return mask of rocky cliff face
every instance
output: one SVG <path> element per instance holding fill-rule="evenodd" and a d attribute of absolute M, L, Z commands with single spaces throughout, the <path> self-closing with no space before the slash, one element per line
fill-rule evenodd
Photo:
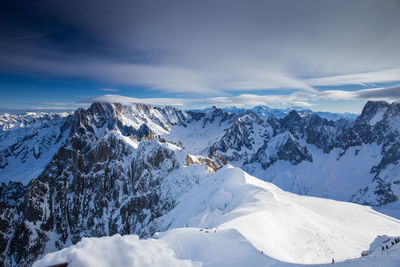
<path fill-rule="evenodd" d="M 24 196 L 26 192 L 26 187 L 20 183 L 10 182 L 7 186 L 4 182 L 0 186 L 0 254 L 1 256 L 0 261 L 4 265 L 5 254 L 7 253 L 10 238 L 14 235 L 13 223 L 20 211 L 20 208 L 23 204 Z"/>
<path fill-rule="evenodd" d="M 239 116 L 221 139 L 210 147 L 210 155 L 216 159 L 223 159 L 257 176 L 263 175 L 272 176 L 281 175 L 279 170 L 260 172 L 259 168 L 267 170 L 276 163 L 287 162 L 295 169 L 297 165 L 306 166 L 307 162 L 312 163 L 314 157 L 320 157 L 320 151 L 324 154 L 336 155 L 324 163 L 329 166 L 342 164 L 338 163 L 351 147 L 359 151 L 364 145 L 376 145 L 381 158 L 377 165 L 373 165 L 369 162 L 361 167 L 357 157 L 357 151 L 352 159 L 355 168 L 368 169 L 369 177 L 365 177 L 363 185 L 356 191 L 349 194 L 348 198 L 342 199 L 370 205 L 383 205 L 398 200 L 400 193 L 399 183 L 395 173 L 399 171 L 398 163 L 400 155 L 399 150 L 400 103 L 373 102 L 369 101 L 365 106 L 360 116 L 354 121 L 339 120 L 334 122 L 321 118 L 316 113 L 302 116 L 293 110 L 285 117 L 278 119 L 272 116 L 267 119 L 263 119 L 254 113 L 250 116 L 245 114 L 246 120 Z M 307 194 L 313 186 L 304 185 L 302 190 L 296 193 Z M 305 171 L 302 171 L 302 178 L 309 174 Z M 329 173 L 329 180 L 337 179 Z M 272 178 L 265 177 L 266 180 L 274 182 Z M 297 179 L 294 174 L 291 179 Z M 291 171 L 286 169 L 281 172 Z"/>
<path fill-rule="evenodd" d="M 393 103 L 390 105 L 384 102 L 368 102 L 361 115 L 357 120 L 357 125 L 364 130 L 361 136 L 361 142 L 370 143 L 377 143 L 381 149 L 380 153 L 382 157 L 378 165 L 371 167 L 371 173 L 373 176 L 372 185 L 361 189 L 353 196 L 352 200 L 360 203 L 367 204 L 383 205 L 397 200 L 400 196 L 400 179 L 398 178 L 400 154 L 400 103 Z"/>
<path fill-rule="evenodd" d="M 2 261 L 6 265 L 15 265 L 22 266 L 29 265 L 42 254 L 78 242 L 83 236 L 102 236 L 116 234 L 137 234 L 143 237 L 151 235 L 156 229 L 149 229 L 148 225 L 156 218 L 160 217 L 174 207 L 176 199 L 197 181 L 218 167 L 210 159 L 199 160 L 194 156 L 189 156 L 197 160 L 189 163 L 185 161 L 189 154 L 171 144 L 148 140 L 154 134 L 144 122 L 137 128 L 125 124 L 120 120 L 123 106 L 97 103 L 92 105 L 88 110 L 80 109 L 75 112 L 68 138 L 41 174 L 26 185 L 12 183 L 1 186 L 1 234 L 0 245 Z M 150 111 L 138 105 L 146 114 Z"/>
<path fill-rule="evenodd" d="M 253 112 L 249 111 L 244 114 L 237 117 L 226 131 L 220 140 L 219 140 L 210 147 L 210 153 L 211 157 L 219 158 L 223 158 L 226 162 L 230 162 L 231 164 L 240 165 L 249 160 L 257 151 L 261 147 L 265 141 L 269 140 L 271 133 L 271 127 Z"/>
<path fill-rule="evenodd" d="M 290 133 L 287 132 L 277 135 L 263 145 L 258 151 L 251 159 L 249 162 L 257 162 L 261 164 L 262 168 L 267 169 L 272 165 L 279 160 L 287 161 L 293 165 L 297 165 L 303 161 L 308 161 L 312 162 L 312 155 L 308 153 L 307 147 L 305 146 L 302 147 L 296 139 L 290 134 Z"/>

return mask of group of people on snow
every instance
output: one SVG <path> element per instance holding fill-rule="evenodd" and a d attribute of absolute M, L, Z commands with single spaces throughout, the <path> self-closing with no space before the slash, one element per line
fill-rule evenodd
<path fill-rule="evenodd" d="M 400 242 L 400 237 L 398 237 L 393 240 L 395 241 L 391 241 L 391 245 L 392 247 L 395 243 L 396 244 Z M 385 246 L 382 246 L 382 251 L 386 250 L 384 249 L 388 250 L 390 248 L 387 243 Z"/>

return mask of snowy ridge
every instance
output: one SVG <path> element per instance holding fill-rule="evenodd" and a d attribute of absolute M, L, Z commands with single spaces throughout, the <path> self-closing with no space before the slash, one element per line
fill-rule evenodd
<path fill-rule="evenodd" d="M 300 196 L 285 192 L 273 185 L 262 181 L 249 175 L 238 168 L 225 168 L 203 181 L 185 196 L 179 203 L 177 207 L 160 219 L 163 225 L 169 229 L 180 227 L 193 227 L 227 229 L 233 228 L 237 230 L 259 250 L 271 257 L 281 261 L 297 263 L 328 263 L 333 258 L 342 261 L 346 259 L 359 257 L 361 252 L 367 249 L 376 236 L 386 232 L 390 235 L 400 235 L 400 221 L 379 214 L 370 208 L 354 204 L 317 198 Z"/>
<path fill-rule="evenodd" d="M 259 180 L 236 168 L 227 167 L 202 180 L 179 199 L 179 203 L 173 210 L 159 219 L 157 223 L 163 226 L 159 229 L 170 229 L 165 232 L 157 233 L 154 239 L 140 241 L 134 236 L 104 238 L 100 239 L 86 239 L 77 245 L 46 256 L 33 266 L 41 266 L 63 262 L 85 266 L 93 266 L 100 262 L 91 255 L 98 255 L 96 251 L 113 242 L 114 246 L 126 248 L 130 252 L 121 259 L 136 261 L 141 266 L 147 266 L 149 259 L 140 257 L 141 251 L 161 250 L 151 264 L 162 266 L 158 261 L 159 257 L 165 258 L 166 262 L 176 261 L 183 266 L 201 266 L 241 266 L 245 265 L 258 266 L 298 266 L 290 263 L 330 263 L 332 258 L 339 261 L 360 257 L 362 251 L 367 249 L 376 236 L 385 232 L 391 235 L 400 235 L 400 221 L 378 213 L 367 207 L 343 202 L 300 196 L 285 192 L 273 185 Z M 360 259 L 344 262 L 342 266 L 361 266 L 368 263 L 371 256 Z M 120 262 L 119 257 L 102 257 L 106 266 Z M 380 262 L 392 263 L 385 266 L 395 266 L 393 259 L 383 258 Z M 393 248 L 394 256 L 397 260 L 400 256 Z M 372 258 L 372 263 L 377 258 Z"/>

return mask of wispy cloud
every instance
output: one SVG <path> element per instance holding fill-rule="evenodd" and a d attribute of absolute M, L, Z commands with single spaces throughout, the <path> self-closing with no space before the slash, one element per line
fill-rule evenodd
<path fill-rule="evenodd" d="M 381 100 L 391 102 L 400 100 L 400 85 L 386 88 L 380 88 L 366 89 L 354 91 L 334 90 L 329 90 L 321 92 L 318 96 L 320 99 L 338 100 L 365 99 L 366 100 Z"/>
<path fill-rule="evenodd" d="M 42 37 L 47 35 L 47 33 L 36 33 L 38 34 L 33 34 L 21 36 L 13 38 L 8 39 L 8 41 L 12 41 L 23 40 L 35 38 Z"/>
<path fill-rule="evenodd" d="M 67 106 L 63 107 L 59 106 L 46 106 L 42 107 L 40 106 L 37 106 L 33 107 L 27 107 L 19 109 L 21 110 L 25 110 L 42 111 L 73 111 L 77 109 L 77 107 L 75 106 Z"/>
<path fill-rule="evenodd" d="M 219 97 L 200 99 L 192 100 L 187 104 L 191 105 L 195 104 L 196 105 L 208 106 L 212 105 L 225 106 L 233 106 L 231 105 L 240 106 L 246 106 L 269 105 L 277 105 L 278 102 L 280 106 L 299 106 L 310 107 L 313 105 L 303 100 L 305 99 L 297 94 L 283 95 L 265 95 L 245 94 L 231 97 Z"/>
<path fill-rule="evenodd" d="M 81 103 L 73 102 L 28 102 L 24 104 L 35 106 L 69 106 L 74 105 L 74 106 L 78 105 L 82 105 Z"/>
<path fill-rule="evenodd" d="M 190 99 L 176 98 L 139 98 L 129 97 L 117 95 L 105 95 L 101 96 L 88 99 L 83 100 L 79 102 L 78 103 L 82 105 L 88 105 L 94 102 L 105 102 L 116 103 L 127 104 L 140 103 L 154 105 L 169 106 L 167 105 L 176 106 L 184 106 L 190 103 Z"/>
<path fill-rule="evenodd" d="M 37 38 L 43 37 L 56 33 L 63 31 L 63 29 L 57 29 L 52 31 L 46 32 L 42 32 L 38 33 L 28 34 L 16 37 L 10 38 L 6 41 L 14 41 L 25 40 Z"/>
<path fill-rule="evenodd" d="M 155 106 L 176 106 L 184 109 L 191 108 L 197 108 L 208 107 L 213 105 L 220 106 L 233 106 L 245 107 L 263 105 L 278 107 L 287 107 L 298 106 L 312 108 L 315 101 L 322 100 L 381 100 L 391 102 L 400 100 L 400 85 L 386 88 L 365 89 L 353 91 L 337 90 L 313 91 L 303 91 L 286 94 L 265 95 L 249 94 L 242 94 L 234 96 L 220 96 L 200 98 L 176 98 L 172 97 L 144 98 L 137 98 L 111 94 L 89 98 L 76 102 L 43 102 L 27 103 L 28 107 L 19 109 L 21 111 L 25 110 L 38 111 L 71 111 L 80 107 L 87 107 L 94 102 L 106 102 L 126 104 L 140 103 L 149 104 Z"/>
<path fill-rule="evenodd" d="M 71 102 L 30 102 L 28 103 L 24 103 L 24 107 L 10 109 L 9 108 L 10 112 L 33 111 L 54 112 L 66 111 L 69 112 L 73 111 L 81 107 L 87 107 L 89 103 Z M 5 113 L 7 109 L 3 109 Z"/>
<path fill-rule="evenodd" d="M 392 69 L 374 72 L 370 72 L 353 74 L 342 75 L 326 77 L 319 78 L 307 79 L 305 82 L 311 86 L 334 86 L 356 84 L 381 83 L 384 82 L 394 82 L 400 80 L 400 69 L 399 68 L 395 69 Z"/>
<path fill-rule="evenodd" d="M 106 102 L 128 104 L 137 103 L 141 103 L 159 106 L 174 106 L 186 108 L 201 107 L 208 107 L 213 105 L 222 106 L 246 106 L 267 105 L 279 103 L 282 106 L 301 106 L 308 107 L 312 106 L 296 94 L 286 95 L 265 95 L 243 94 L 238 96 L 228 97 L 214 97 L 197 99 L 179 98 L 135 98 L 117 95 L 106 95 L 81 101 L 81 104 L 89 104 L 93 102 Z"/>
<path fill-rule="evenodd" d="M 400 100 L 400 85 L 395 87 L 383 88 L 366 89 L 354 91 L 334 90 L 329 90 L 313 92 L 297 92 L 289 94 L 269 95 L 243 94 L 235 96 L 212 97 L 195 99 L 185 98 L 135 98 L 117 95 L 106 95 L 85 100 L 80 102 L 80 104 L 88 104 L 94 102 L 113 102 L 125 104 L 140 103 L 167 106 L 165 105 L 179 106 L 184 108 L 201 107 L 205 107 L 213 105 L 222 106 L 251 106 L 262 105 L 283 106 L 293 106 L 312 107 L 314 101 L 321 100 L 381 100 L 391 102 Z"/>
<path fill-rule="evenodd" d="M 102 88 L 99 90 L 109 92 L 119 92 L 119 90 L 118 89 L 108 88 Z"/>

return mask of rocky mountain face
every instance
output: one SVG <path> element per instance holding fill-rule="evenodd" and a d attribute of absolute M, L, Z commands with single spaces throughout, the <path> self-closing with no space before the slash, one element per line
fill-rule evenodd
<path fill-rule="evenodd" d="M 389 104 L 385 102 L 367 102 L 360 116 L 354 121 L 339 120 L 334 122 L 322 118 L 315 114 L 303 116 L 293 110 L 285 117 L 278 119 L 272 116 L 264 121 L 253 112 L 253 119 L 244 123 L 240 117 L 226 132 L 225 136 L 210 148 L 211 155 L 217 155 L 255 175 L 268 181 L 274 182 L 274 177 L 280 176 L 282 172 L 290 171 L 292 165 L 294 170 L 299 170 L 298 164 L 305 168 L 312 163 L 313 159 L 330 155 L 335 155 L 321 164 L 321 168 L 335 164 L 338 169 L 342 163 L 342 159 L 350 148 L 356 149 L 351 159 L 354 168 L 368 169 L 368 177 L 359 177 L 363 182 L 359 189 L 339 198 L 340 200 L 351 201 L 363 204 L 374 205 L 383 205 L 398 200 L 400 193 L 399 181 L 395 173 L 400 171 L 398 164 L 400 154 L 398 149 L 400 144 L 399 133 L 400 120 L 399 103 Z M 380 158 L 376 165 L 369 162 L 364 165 L 358 161 L 357 153 L 370 145 L 375 145 L 376 158 Z M 318 183 L 324 183 L 323 178 L 327 173 L 321 172 L 321 178 L 313 184 L 303 183 L 301 191 L 289 186 L 284 189 L 298 193 L 325 196 L 318 193 L 309 193 Z M 277 166 L 274 170 L 269 170 L 274 164 L 284 162 L 290 163 L 280 170 Z M 304 180 L 312 173 L 302 169 L 299 173 L 300 178 Z M 299 177 L 293 175 L 290 182 L 294 184 Z M 327 183 L 336 178 L 329 173 Z M 262 125 L 260 130 L 255 130 L 257 125 Z M 338 198 L 333 194 L 327 195 L 332 198 Z M 277 184 L 282 185 L 282 181 L 277 181 Z M 244 159 L 241 163 L 237 158 Z"/>
<path fill-rule="evenodd" d="M 262 145 L 265 142 L 270 138 L 271 127 L 253 112 L 249 111 L 244 114 L 236 117 L 230 126 L 219 140 L 210 147 L 210 157 L 223 158 L 225 162 L 232 163 L 236 165 L 240 165 L 249 160 L 257 151 Z"/>
<path fill-rule="evenodd" d="M 125 111 L 121 105 L 95 103 L 88 110 L 78 109 L 73 116 L 68 137 L 41 174 L 26 185 L 13 182 L 1 185 L 1 202 L 0 244 L 1 262 L 7 266 L 15 265 L 22 266 L 29 265 L 42 254 L 62 248 L 67 245 L 74 244 L 84 236 L 102 236 L 116 234 L 137 234 L 143 237 L 151 235 L 155 230 L 147 227 L 154 219 L 160 217 L 173 208 L 178 197 L 208 173 L 220 168 L 209 159 L 190 155 L 175 145 L 157 141 L 156 133 L 179 121 L 179 112 L 172 114 L 171 110 L 160 113 L 156 110 L 150 110 L 148 106 L 138 105 L 131 107 L 144 116 L 137 117 L 138 128 L 130 121 L 123 121 Z M 169 124 L 158 120 L 161 113 Z M 157 127 L 149 128 L 154 121 L 158 122 Z M 139 118 L 147 123 L 138 124 Z"/>
<path fill-rule="evenodd" d="M 357 120 L 340 119 L 335 121 L 327 120 L 314 113 L 307 114 L 290 111 L 284 117 L 261 116 L 252 111 L 232 113 L 214 107 L 205 111 L 184 111 L 174 108 L 154 108 L 143 104 L 124 105 L 113 103 L 94 103 L 87 109 L 77 109 L 73 115 L 41 115 L 34 120 L 22 117 L 2 118 L 3 129 L 0 133 L 0 242 L 0 261 L 6 266 L 28 266 L 41 255 L 75 243 L 85 236 L 102 236 L 116 234 L 137 234 L 145 238 L 157 231 L 157 218 L 166 214 L 174 207 L 180 196 L 209 173 L 217 170 L 224 164 L 235 165 L 260 178 L 274 183 L 288 191 L 378 206 L 397 201 L 400 196 L 399 164 L 400 154 L 400 103 L 368 102 Z"/>
<path fill-rule="evenodd" d="M 398 166 L 399 154 L 399 103 L 373 102 L 369 101 L 365 106 L 360 116 L 354 121 L 343 120 L 331 121 L 314 114 L 304 115 L 293 110 L 284 117 L 278 118 L 271 116 L 265 119 L 250 111 L 235 116 L 231 124 L 224 131 L 224 135 L 206 149 L 210 157 L 221 162 L 227 162 L 243 169 L 256 176 L 284 187 L 284 189 L 302 194 L 308 194 L 371 205 L 384 205 L 398 200 L 400 193 L 399 183 L 396 173 L 400 171 Z M 343 188 L 332 188 L 330 192 L 318 192 L 317 187 L 326 187 L 339 176 L 332 174 L 334 169 L 341 169 L 343 165 L 357 177 L 353 180 L 361 181 L 353 191 L 349 191 L 345 194 L 339 194 Z M 308 176 L 315 176 L 315 169 L 312 173 L 308 165 L 320 165 L 319 179 L 306 181 Z M 282 174 L 292 170 L 298 174 L 283 178 Z M 364 161 L 367 153 L 372 160 L 368 162 L 359 161 L 363 156 Z M 282 167 L 278 167 L 284 162 L 289 163 Z M 320 162 L 319 158 L 326 158 L 324 162 Z M 348 162 L 352 162 L 352 166 L 348 166 Z M 328 170 L 323 170 L 326 165 Z M 359 152 L 363 155 L 358 157 Z"/>
<path fill-rule="evenodd" d="M 363 204 L 376 205 L 383 205 L 398 200 L 399 194 L 399 182 L 396 173 L 400 170 L 398 164 L 400 154 L 398 149 L 400 144 L 399 133 L 399 103 L 390 104 L 383 102 L 368 102 L 364 108 L 361 115 L 353 122 L 346 122 L 340 121 L 334 122 L 323 119 L 315 114 L 301 118 L 294 110 L 284 118 L 272 121 L 273 137 L 264 144 L 250 161 L 244 164 L 244 169 L 252 170 L 247 166 L 260 162 L 263 169 L 267 169 L 276 161 L 286 161 L 294 166 L 306 161 L 313 162 L 314 157 L 322 157 L 326 154 L 335 154 L 335 159 L 327 161 L 321 166 L 335 164 L 340 165 L 341 158 L 352 148 L 356 150 L 351 158 L 354 168 L 367 168 L 371 176 L 364 178 L 365 186 L 352 194 L 350 198 L 341 200 L 349 200 Z M 376 166 L 369 162 L 365 165 L 360 165 L 357 156 L 358 152 L 367 146 L 375 145 L 378 159 Z M 310 154 L 310 150 L 318 151 Z"/>

